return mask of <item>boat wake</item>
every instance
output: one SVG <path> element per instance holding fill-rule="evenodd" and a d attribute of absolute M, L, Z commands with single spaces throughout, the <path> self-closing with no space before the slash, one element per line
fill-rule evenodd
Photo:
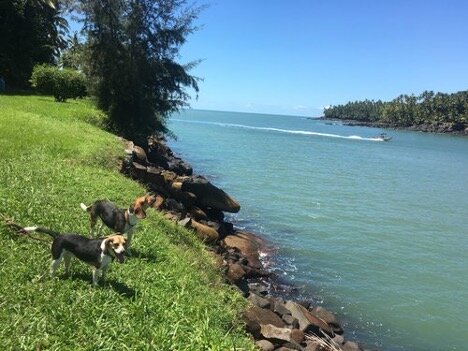
<path fill-rule="evenodd" d="M 171 121 L 191 123 L 197 124 L 201 124 L 214 125 L 224 127 L 238 128 L 255 130 L 264 131 L 269 131 L 274 132 L 300 135 L 317 136 L 335 138 L 356 140 L 367 141 L 374 141 L 379 142 L 384 141 L 380 138 L 374 137 L 364 137 L 353 135 L 348 136 L 326 133 L 315 132 L 311 131 L 295 130 L 282 129 L 278 128 L 266 127 L 259 127 L 237 124 L 217 122 L 213 122 L 194 120 L 190 120 L 171 118 Z"/>

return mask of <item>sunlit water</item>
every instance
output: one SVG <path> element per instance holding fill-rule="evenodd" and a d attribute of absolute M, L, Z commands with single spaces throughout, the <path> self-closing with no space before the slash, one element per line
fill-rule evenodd
<path fill-rule="evenodd" d="M 468 138 L 400 131 L 386 131 L 394 138 L 388 143 L 374 138 L 383 130 L 361 127 L 351 127 L 298 117 L 189 110 L 170 119 L 170 127 L 178 137 L 178 142 L 170 141 L 170 147 L 194 166 L 195 173 L 206 175 L 216 185 L 221 187 L 241 203 L 241 211 L 230 218 L 237 225 L 261 234 L 279 248 L 275 263 L 276 272 L 300 287 L 304 296 L 336 312 L 345 324 L 346 338 L 358 340 L 371 349 L 390 350 L 468 350 Z"/>

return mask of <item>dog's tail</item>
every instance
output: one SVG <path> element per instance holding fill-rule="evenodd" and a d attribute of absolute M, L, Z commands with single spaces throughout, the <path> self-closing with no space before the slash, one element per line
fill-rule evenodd
<path fill-rule="evenodd" d="M 92 206 L 87 206 L 83 203 L 81 203 L 80 206 L 83 210 L 84 211 L 88 212 L 91 207 Z"/>
<path fill-rule="evenodd" d="M 36 226 L 32 226 L 30 227 L 26 227 L 22 228 L 22 231 L 27 232 L 25 233 L 38 232 L 45 233 L 53 237 L 54 238 L 60 235 L 60 233 L 43 227 Z"/>

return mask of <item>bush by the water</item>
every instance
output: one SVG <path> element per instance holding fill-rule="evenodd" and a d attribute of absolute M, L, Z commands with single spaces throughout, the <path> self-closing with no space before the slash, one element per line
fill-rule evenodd
<path fill-rule="evenodd" d="M 84 75 L 79 71 L 71 69 L 60 69 L 54 66 L 44 64 L 42 65 L 37 65 L 34 67 L 30 82 L 33 88 L 37 89 L 41 94 L 53 95 L 56 101 L 63 102 L 70 98 L 76 99 L 77 98 L 82 98 L 86 96 L 86 83 Z"/>

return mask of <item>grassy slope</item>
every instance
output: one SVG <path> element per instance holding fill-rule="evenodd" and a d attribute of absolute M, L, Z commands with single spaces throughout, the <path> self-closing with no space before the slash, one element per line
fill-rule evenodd
<path fill-rule="evenodd" d="M 147 349 L 168 350 L 210 350 L 252 349 L 252 343 L 242 331 L 237 318 L 243 303 L 240 297 L 221 282 L 219 274 L 213 267 L 211 258 L 192 234 L 167 222 L 151 209 L 147 220 L 139 222 L 134 241 L 134 257 L 120 265 L 115 262 L 111 265 L 106 282 L 96 289 L 91 286 L 91 268 L 74 259 L 71 277 L 65 277 L 61 266 L 57 279 L 49 278 L 48 271 L 50 260 L 49 244 L 21 237 L 0 225 L 0 343 L 2 350 L 17 349 L 83 350 L 143 350 Z M 102 116 L 86 102 L 55 103 L 52 98 L 31 96 L 0 96 L 0 215 L 12 218 L 21 225 L 42 225 L 64 232 L 88 233 L 88 217 L 79 207 L 80 202 L 91 203 L 94 199 L 109 198 L 124 208 L 137 196 L 145 192 L 141 186 L 118 173 L 116 166 L 118 158 L 123 155 L 122 145 L 116 137 L 90 124 L 102 121 Z"/>

